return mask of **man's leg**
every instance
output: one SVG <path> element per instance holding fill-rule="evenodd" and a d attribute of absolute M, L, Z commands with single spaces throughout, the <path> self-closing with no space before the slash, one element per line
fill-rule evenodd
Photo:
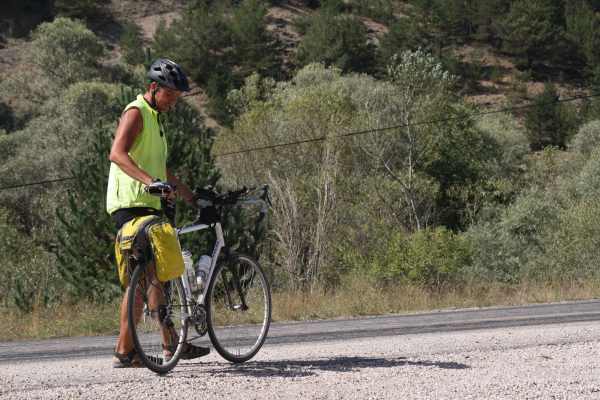
<path fill-rule="evenodd" d="M 163 283 L 158 280 L 155 270 L 154 264 L 149 264 L 147 268 L 146 279 L 144 287 L 147 288 L 146 294 L 148 299 L 148 306 L 152 311 L 152 316 L 160 323 L 160 327 L 162 340 L 165 350 L 164 355 L 168 357 L 173 354 L 171 350 L 175 348 L 180 338 L 169 317 L 164 321 L 158 321 L 160 306 L 166 304 L 166 300 Z M 121 303 L 120 328 L 119 340 L 117 346 L 117 352 L 123 354 L 127 354 L 133 350 L 133 342 L 128 322 L 127 311 L 127 299 L 130 288 L 128 288 Z M 208 354 L 210 350 L 209 348 L 194 346 L 190 344 L 186 344 L 182 358 L 189 359 L 199 357 Z M 138 291 L 135 296 L 136 304 L 135 311 L 136 317 L 135 319 L 136 325 L 139 321 L 143 310 L 143 302 L 142 293 Z"/>
<path fill-rule="evenodd" d="M 172 356 L 180 338 L 174 324 L 176 321 L 172 321 L 169 315 L 165 320 L 161 321 L 160 325 L 163 347 L 163 354 L 167 360 Z M 159 281 L 155 272 L 154 266 L 152 266 L 152 273 L 148 276 L 152 279 L 149 285 L 148 298 L 149 305 L 152 310 L 159 310 L 160 306 L 166 303 L 166 296 L 165 287 L 163 283 Z M 195 346 L 189 343 L 185 343 L 182 354 L 182 359 L 191 359 L 201 357 L 210 353 L 210 349 L 207 347 Z M 173 284 L 171 295 L 177 289 Z M 157 311 L 156 319 L 159 313 Z"/>
<path fill-rule="evenodd" d="M 174 328 L 170 317 L 168 317 L 163 321 L 159 321 L 159 311 L 162 305 L 166 305 L 165 287 L 163 283 L 159 281 L 156 275 L 154 265 L 152 264 L 149 269 L 148 280 L 148 303 L 150 309 L 153 310 L 153 318 L 159 322 L 161 331 L 162 341 L 165 350 L 175 347 L 178 340 L 178 336 Z M 167 355 L 171 355 L 169 351 Z"/>
<path fill-rule="evenodd" d="M 130 329 L 129 328 L 127 307 L 129 288 L 127 288 L 123 297 L 120 308 L 120 331 L 116 349 L 116 352 L 125 355 L 132 351 L 134 347 Z M 135 319 L 137 323 L 141 316 L 143 309 L 143 302 L 141 293 L 138 293 L 136 297 L 136 304 L 135 311 L 136 317 Z"/>

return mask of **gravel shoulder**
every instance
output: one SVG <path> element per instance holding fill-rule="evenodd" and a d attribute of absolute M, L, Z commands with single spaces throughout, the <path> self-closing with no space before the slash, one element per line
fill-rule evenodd
<path fill-rule="evenodd" d="M 580 322 L 561 325 L 555 324 L 493 329 L 373 337 L 338 341 L 272 344 L 265 346 L 253 361 L 237 366 L 227 363 L 214 353 L 199 361 L 182 361 L 169 376 L 160 377 L 144 369 L 114 370 L 110 368 L 111 358 L 106 355 L 64 360 L 4 362 L 0 376 L 0 398 L 13 399 L 116 399 L 135 392 L 135 399 L 168 397 L 197 399 L 293 399 L 297 398 L 318 399 L 391 399 L 404 398 L 427 399 L 513 399 L 517 398 L 600 399 L 599 365 L 600 322 Z"/>

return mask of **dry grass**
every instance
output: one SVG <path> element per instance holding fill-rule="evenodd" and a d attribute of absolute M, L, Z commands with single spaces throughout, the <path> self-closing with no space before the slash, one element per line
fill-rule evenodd
<path fill-rule="evenodd" d="M 396 313 L 407 313 L 443 309 L 511 305 L 592 299 L 600 297 L 600 282 L 577 282 L 545 285 L 530 283 L 526 283 L 516 286 L 474 286 L 459 290 L 449 290 L 439 293 L 433 293 L 416 286 L 403 286 L 395 288 L 379 288 L 357 279 L 346 282 L 343 288 L 333 292 L 317 290 L 312 293 L 290 292 L 273 292 L 273 320 L 279 321 L 325 319 Z M 59 337 L 99 335 L 113 335 L 118 333 L 118 303 L 105 305 L 82 304 L 74 305 L 62 305 L 50 308 L 37 310 L 29 314 L 22 314 L 13 310 L 0 310 L 0 323 L 3 328 L 0 332 L 0 340 L 20 340 Z"/>
<path fill-rule="evenodd" d="M 468 287 L 462 290 L 447 290 L 436 294 L 416 286 L 404 286 L 393 288 L 379 288 L 358 280 L 352 280 L 341 290 L 331 293 L 321 290 L 311 293 L 273 293 L 274 308 L 273 319 L 277 321 L 292 320 L 303 320 L 389 314 L 394 313 L 407 313 L 440 309 L 519 305 L 527 304 L 590 299 L 600 297 L 600 282 L 574 282 L 566 284 L 550 284 L 546 285 L 527 283 L 516 286 L 505 286 L 501 285 Z"/>
<path fill-rule="evenodd" d="M 22 340 L 61 337 L 103 335 L 118 334 L 118 303 L 111 304 L 97 305 L 91 304 L 61 305 L 35 310 L 31 313 L 24 314 L 12 309 L 0 309 L 0 324 L 3 328 L 0 332 L 0 340 Z"/>

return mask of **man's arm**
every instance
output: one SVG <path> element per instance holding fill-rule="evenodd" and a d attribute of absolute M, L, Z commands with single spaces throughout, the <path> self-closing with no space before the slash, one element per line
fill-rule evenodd
<path fill-rule="evenodd" d="M 112 145 L 109 159 L 123 170 L 127 175 L 147 185 L 151 184 L 153 179 L 148 173 L 138 167 L 136 163 L 131 158 L 128 153 L 132 146 L 136 138 L 143 129 L 143 122 L 140 110 L 136 108 L 131 108 L 123 114 L 116 131 L 115 138 Z"/>
<path fill-rule="evenodd" d="M 173 175 L 169 169 L 167 169 L 167 174 L 168 182 L 176 186 L 177 192 L 187 203 L 193 206 L 194 204 L 193 194 L 189 187 L 183 183 L 174 175 Z"/>

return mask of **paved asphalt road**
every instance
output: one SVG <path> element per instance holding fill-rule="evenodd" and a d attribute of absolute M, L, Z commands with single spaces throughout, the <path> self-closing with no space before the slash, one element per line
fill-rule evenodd
<path fill-rule="evenodd" d="M 267 341 L 265 346 L 284 344 L 348 340 L 352 339 L 440 332 L 466 331 L 470 330 L 568 323 L 590 321 L 600 321 L 600 300 L 546 304 L 517 307 L 500 307 L 433 312 L 420 314 L 381 316 L 364 318 L 272 324 Z M 110 355 L 113 351 L 115 340 L 113 336 L 103 337 L 83 337 L 21 342 L 0 343 L 0 363 L 12 363 L 24 360 L 61 360 L 73 358 Z M 207 339 L 196 342 L 202 343 Z"/>

